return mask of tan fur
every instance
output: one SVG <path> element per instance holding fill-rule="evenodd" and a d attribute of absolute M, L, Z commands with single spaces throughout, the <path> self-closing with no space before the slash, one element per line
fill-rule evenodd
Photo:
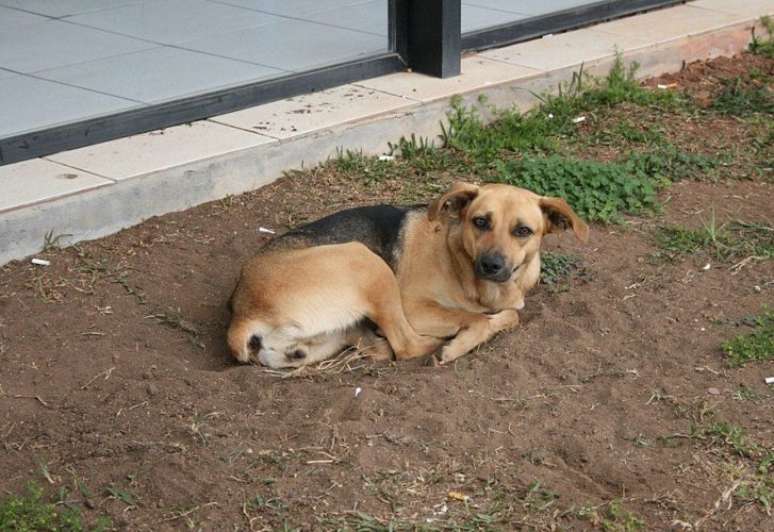
<path fill-rule="evenodd" d="M 540 247 L 543 235 L 571 227 L 580 241 L 587 241 L 589 229 L 563 199 L 543 197 L 524 189 L 498 184 L 479 186 L 458 182 L 425 211 L 412 211 L 405 222 L 395 274 L 380 258 L 359 242 L 261 254 L 246 265 L 233 298 L 234 316 L 228 335 L 229 344 L 237 359 L 244 362 L 250 358 L 249 339 L 256 334 L 264 338 L 269 350 L 284 355 L 299 346 L 310 352 L 303 364 L 329 356 L 357 339 L 374 343 L 374 336 L 357 324 L 365 315 L 379 326 L 399 359 L 426 355 L 450 337 L 441 354 L 441 364 L 451 362 L 503 330 L 517 326 L 526 293 L 538 282 L 540 271 Z M 513 271 L 505 282 L 486 281 L 476 275 L 474 266 L 477 256 L 496 251 Z M 490 224 L 487 230 L 478 229 L 472 221 L 477 217 L 486 217 Z M 527 226 L 532 232 L 528 237 L 514 235 L 516 226 Z M 384 357 L 384 346 L 376 350 Z M 271 361 L 277 364 L 279 354 Z"/>
<path fill-rule="evenodd" d="M 525 294 L 538 282 L 540 271 L 540 247 L 543 235 L 570 225 L 582 242 L 588 239 L 588 227 L 562 199 L 542 197 L 530 191 L 506 185 L 494 184 L 480 187 L 466 183 L 455 183 L 449 191 L 429 206 L 427 216 L 417 216 L 408 222 L 402 255 L 397 274 L 405 311 L 410 322 L 419 333 L 441 337 L 456 336 L 442 350 L 441 363 L 449 362 L 463 355 L 501 330 L 518 325 L 517 310 L 523 307 Z M 480 280 L 474 274 L 473 263 L 480 252 L 494 249 L 503 254 L 516 269 L 510 281 L 502 283 Z M 478 231 L 471 220 L 478 215 L 490 215 L 492 228 L 487 231 Z M 529 226 L 535 233 L 528 238 L 516 238 L 511 232 L 517 223 Z"/>
<path fill-rule="evenodd" d="M 384 261 L 359 242 L 344 244 L 323 246 L 261 254 L 249 261 L 243 269 L 232 299 L 233 318 L 227 336 L 228 343 L 235 357 L 242 362 L 247 362 L 256 355 L 263 364 L 273 367 L 298 366 L 328 358 L 348 345 L 356 345 L 374 350 L 380 359 L 390 355 L 381 341 L 360 323 L 367 317 L 380 328 L 398 359 L 426 355 L 437 347 L 437 340 L 419 337 L 405 318 L 395 277 Z M 250 341 L 254 335 L 259 337 L 262 345 L 258 353 L 251 352 Z M 298 351 L 306 353 L 302 360 L 292 355 Z"/>

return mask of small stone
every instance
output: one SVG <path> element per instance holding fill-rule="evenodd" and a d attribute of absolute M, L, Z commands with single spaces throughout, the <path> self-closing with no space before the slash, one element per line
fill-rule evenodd
<path fill-rule="evenodd" d="M 146 388 L 148 395 L 152 397 L 158 394 L 159 390 L 158 386 L 153 383 L 149 383 Z"/>
<path fill-rule="evenodd" d="M 707 390 L 709 394 L 714 395 L 720 395 L 720 393 L 721 393 L 719 389 L 714 387 L 712 387 Z"/>

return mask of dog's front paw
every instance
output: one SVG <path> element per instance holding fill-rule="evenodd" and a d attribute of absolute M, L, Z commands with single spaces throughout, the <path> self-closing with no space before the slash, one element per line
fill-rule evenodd
<path fill-rule="evenodd" d="M 466 353 L 466 351 L 456 348 L 452 345 L 446 345 L 441 351 L 441 355 L 439 364 L 443 365 L 453 361 L 460 357 Z"/>
<path fill-rule="evenodd" d="M 515 327 L 519 324 L 519 315 L 517 311 L 513 309 L 505 309 L 495 314 L 489 315 L 490 325 L 495 331 L 498 331 L 508 329 Z"/>

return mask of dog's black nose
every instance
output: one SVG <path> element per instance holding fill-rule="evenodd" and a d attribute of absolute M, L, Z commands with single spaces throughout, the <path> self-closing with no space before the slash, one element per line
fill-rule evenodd
<path fill-rule="evenodd" d="M 493 276 L 497 276 L 505 268 L 505 261 L 503 256 L 498 253 L 480 255 L 478 261 L 478 268 L 481 274 L 488 277 Z"/>

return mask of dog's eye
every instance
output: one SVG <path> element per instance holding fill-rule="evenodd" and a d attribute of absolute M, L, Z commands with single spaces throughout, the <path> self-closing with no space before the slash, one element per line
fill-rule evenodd
<path fill-rule="evenodd" d="M 474 217 L 472 220 L 473 225 L 477 228 L 482 230 L 486 230 L 490 228 L 490 224 L 488 219 L 485 217 Z"/>
<path fill-rule="evenodd" d="M 529 236 L 533 234 L 533 230 L 528 226 L 520 225 L 513 230 L 513 235 L 517 237 L 524 238 Z"/>

